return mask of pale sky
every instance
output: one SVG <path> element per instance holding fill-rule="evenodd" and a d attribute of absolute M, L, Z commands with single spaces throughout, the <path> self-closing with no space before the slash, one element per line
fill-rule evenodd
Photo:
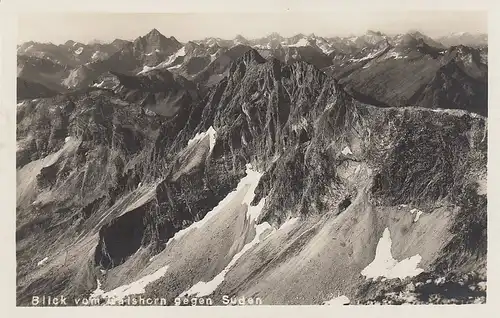
<path fill-rule="evenodd" d="M 277 32 L 284 36 L 291 36 L 298 33 L 308 34 L 313 33 L 319 36 L 343 36 L 353 34 L 363 34 L 369 29 L 391 34 L 405 32 L 416 29 L 430 36 L 438 36 L 454 32 L 487 33 L 487 11 L 436 11 L 404 11 L 396 12 L 352 11 L 319 13 L 315 12 L 260 13 L 132 13 L 26 13 L 19 15 L 18 32 L 18 43 L 29 41 L 63 43 L 69 39 L 86 43 L 93 40 L 111 41 L 117 38 L 130 40 L 145 34 L 155 27 L 166 36 L 174 36 L 180 41 L 196 40 L 211 36 L 231 39 L 240 34 L 250 39 L 267 35 L 273 32 Z"/>

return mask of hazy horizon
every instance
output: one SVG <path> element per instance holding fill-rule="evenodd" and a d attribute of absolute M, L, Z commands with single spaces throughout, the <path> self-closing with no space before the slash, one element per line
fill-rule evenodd
<path fill-rule="evenodd" d="M 85 43 L 95 41 L 110 42 L 117 38 L 131 40 L 143 35 L 155 28 L 168 37 L 173 36 L 181 42 L 212 37 L 231 39 L 239 34 L 249 39 L 263 37 L 275 32 L 287 37 L 301 33 L 327 37 L 357 35 L 363 34 L 370 30 L 391 34 L 405 33 L 412 30 L 417 30 L 431 37 L 437 37 L 456 32 L 487 33 L 488 27 L 487 11 L 432 11 L 376 12 L 372 11 L 356 12 L 352 11 L 340 12 L 314 13 L 309 12 L 299 13 L 134 13 L 35 13 L 19 15 L 18 26 L 18 44 L 31 41 L 61 44 L 69 40 Z"/>

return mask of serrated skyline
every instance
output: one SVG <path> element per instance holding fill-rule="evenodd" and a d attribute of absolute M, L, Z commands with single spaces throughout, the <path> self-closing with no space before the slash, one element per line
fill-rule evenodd
<path fill-rule="evenodd" d="M 454 32 L 487 33 L 487 13 L 479 11 L 436 11 L 374 12 L 362 12 L 314 13 L 241 13 L 167 14 L 163 13 L 141 14 L 72 13 L 58 14 L 24 14 L 19 16 L 18 31 L 18 43 L 33 41 L 61 44 L 70 39 L 86 43 L 94 40 L 111 41 L 116 38 L 131 40 L 146 33 L 156 27 L 163 35 L 176 37 L 179 41 L 200 40 L 207 37 L 218 37 L 230 40 L 239 34 L 249 39 L 263 37 L 274 31 L 286 37 L 300 33 L 307 34 L 313 33 L 323 37 L 358 35 L 363 34 L 368 30 L 380 31 L 389 34 L 403 33 L 416 29 L 430 36 L 443 36 Z"/>

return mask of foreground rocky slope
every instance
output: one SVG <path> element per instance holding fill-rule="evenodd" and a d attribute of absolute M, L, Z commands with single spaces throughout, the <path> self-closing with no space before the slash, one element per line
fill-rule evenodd
<path fill-rule="evenodd" d="M 111 73 L 96 81 L 93 88 L 54 97 L 25 101 L 18 106 L 17 195 L 17 304 L 30 305 L 32 295 L 66 295 L 70 301 L 82 297 L 119 304 L 130 296 L 157 297 L 169 305 L 209 299 L 216 304 L 226 304 L 227 297 L 258 299 L 265 304 L 471 303 L 484 302 L 486 273 L 486 203 L 487 118 L 462 110 L 440 110 L 417 107 L 375 107 L 352 97 L 338 81 L 306 62 L 285 63 L 273 58 L 266 60 L 251 48 L 230 64 L 224 76 L 211 89 L 198 97 L 187 80 L 160 72 L 144 77 L 129 77 Z M 149 98 L 162 101 L 174 112 L 164 112 L 143 101 Z M 453 286 L 464 286 L 461 295 L 448 292 Z"/>

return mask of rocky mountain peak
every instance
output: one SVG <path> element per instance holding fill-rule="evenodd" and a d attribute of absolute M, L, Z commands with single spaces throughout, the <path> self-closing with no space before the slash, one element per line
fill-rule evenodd
<path fill-rule="evenodd" d="M 234 41 L 236 43 L 241 44 L 245 44 L 245 45 L 249 44 L 249 42 L 246 38 L 239 34 L 235 36 Z"/>
<path fill-rule="evenodd" d="M 262 64 L 268 61 L 260 55 L 254 48 L 250 48 L 234 61 L 229 68 L 229 76 L 232 76 L 235 72 L 244 73 L 247 69 L 252 68 L 253 65 L 257 65 Z M 242 45 L 241 47 L 243 50 L 244 48 Z"/>
<path fill-rule="evenodd" d="M 379 31 L 369 30 L 366 33 L 366 35 L 371 36 L 377 36 L 381 37 L 385 36 L 385 34 Z"/>
<path fill-rule="evenodd" d="M 255 63 L 253 62 L 258 63 L 260 64 L 266 62 L 266 59 L 261 56 L 258 52 L 258 51 L 252 48 L 251 48 L 242 55 L 236 62 L 236 63 L 243 62 L 246 64 Z"/>
<path fill-rule="evenodd" d="M 67 41 L 62 45 L 70 47 L 77 45 L 78 43 L 72 40 L 69 40 Z"/>
<path fill-rule="evenodd" d="M 168 38 L 162 34 L 156 29 L 153 29 L 147 34 L 136 39 L 133 43 L 134 50 L 145 54 L 158 53 L 171 54 L 173 53 L 182 47 L 182 43 L 178 42 L 176 38 L 172 36 Z"/>
<path fill-rule="evenodd" d="M 270 33 L 270 34 L 266 36 L 266 38 L 271 39 L 282 39 L 282 36 L 277 32 L 274 32 Z"/>
<path fill-rule="evenodd" d="M 184 46 L 184 49 L 186 53 L 187 54 L 191 54 L 196 51 L 200 49 L 202 49 L 206 47 L 202 44 L 199 44 L 192 41 L 188 41 Z"/>
<path fill-rule="evenodd" d="M 121 39 L 115 39 L 115 41 L 114 39 L 112 43 L 111 41 L 111 45 L 119 47 L 120 46 L 122 46 L 126 44 L 127 43 L 129 43 L 129 41 Z"/>
<path fill-rule="evenodd" d="M 152 30 L 145 35 L 145 37 L 150 38 L 154 38 L 165 37 L 158 29 L 154 28 Z"/>

